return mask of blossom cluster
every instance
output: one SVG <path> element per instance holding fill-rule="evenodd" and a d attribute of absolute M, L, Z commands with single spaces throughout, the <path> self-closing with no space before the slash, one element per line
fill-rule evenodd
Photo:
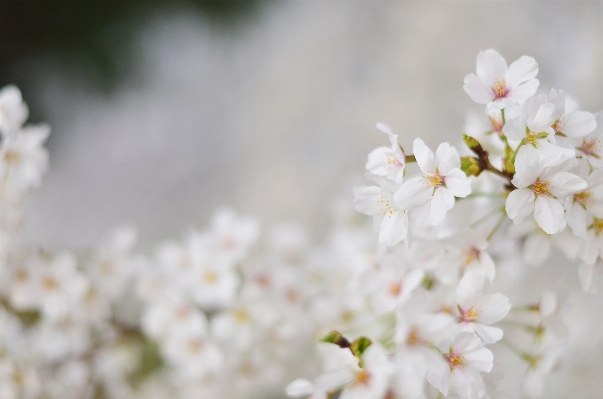
<path fill-rule="evenodd" d="M 32 245 L 26 231 L 24 204 L 27 193 L 40 184 L 49 164 L 44 143 L 51 131 L 47 125 L 27 125 L 28 109 L 15 86 L 0 89 L 0 398 L 280 398 L 285 396 L 316 399 L 507 398 L 513 391 L 503 376 L 521 365 L 523 398 L 541 398 L 568 341 L 567 295 L 553 288 L 533 293 L 524 266 L 544 264 L 557 249 L 576 264 L 583 288 L 590 293 L 596 289 L 596 276 L 603 263 L 601 167 L 601 125 L 597 115 L 576 110 L 576 104 L 559 89 L 538 95 L 537 63 L 525 56 L 509 66 L 499 54 L 490 49 L 478 55 L 477 74 L 465 77 L 465 92 L 486 110 L 469 118 L 461 150 L 442 142 L 434 152 L 418 137 L 410 153 L 404 151 L 392 129 L 380 123 L 376 127 L 388 136 L 390 144 L 369 153 L 366 176 L 375 184 L 354 189 L 355 201 L 338 202 L 335 222 L 323 245 L 314 246 L 304 228 L 292 223 L 261 230 L 258 221 L 224 208 L 216 211 L 208 229 L 188 231 L 181 239 L 161 243 L 147 254 L 137 248 L 137 230 L 131 226 L 118 227 L 106 240 L 87 250 L 49 250 Z"/>
<path fill-rule="evenodd" d="M 476 73 L 465 76 L 464 91 L 477 103 L 486 106 L 480 115 L 473 116 L 463 140 L 461 153 L 447 142 L 441 143 L 434 153 L 421 138 L 414 139 L 412 153 L 405 151 L 390 127 L 379 123 L 376 127 L 389 137 L 390 146 L 377 148 L 368 155 L 367 176 L 375 184 L 355 189 L 356 211 L 371 216 L 380 245 L 373 266 L 356 272 L 350 268 L 346 304 L 362 315 L 349 325 L 336 324 L 322 339 L 340 358 L 336 361 L 331 353 L 316 379 L 296 379 L 287 386 L 290 397 L 387 399 L 400 398 L 507 398 L 510 393 L 502 375 L 507 370 L 494 359 L 499 347 L 517 356 L 525 371 L 521 388 L 523 397 L 531 398 L 543 396 L 546 377 L 557 361 L 568 334 L 563 319 L 567 307 L 563 293 L 545 290 L 527 303 L 512 305 L 508 295 L 519 282 L 498 283 L 500 270 L 518 275 L 515 269 L 525 264 L 538 265 L 546 262 L 554 245 L 572 262 L 581 263 L 578 269 L 584 291 L 596 289 L 595 278 L 603 262 L 601 249 L 603 192 L 601 188 L 602 125 L 599 116 L 579 109 L 563 91 L 554 89 L 539 95 L 538 66 L 533 58 L 524 56 L 509 65 L 494 49 L 478 53 Z"/>

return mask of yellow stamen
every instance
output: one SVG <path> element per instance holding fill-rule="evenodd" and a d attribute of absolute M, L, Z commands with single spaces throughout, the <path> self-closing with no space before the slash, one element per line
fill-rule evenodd
<path fill-rule="evenodd" d="M 601 142 L 598 138 L 594 137 L 587 141 L 583 141 L 583 144 L 581 148 L 580 148 L 584 154 L 595 157 L 595 158 L 599 158 L 599 155 L 601 147 Z"/>
<path fill-rule="evenodd" d="M 565 122 L 563 118 L 561 118 L 557 120 L 551 126 L 556 133 L 562 133 L 565 128 Z"/>
<path fill-rule="evenodd" d="M 397 282 L 389 285 L 388 292 L 393 296 L 397 296 L 401 293 L 402 289 L 401 283 Z"/>
<path fill-rule="evenodd" d="M 479 258 L 480 252 L 477 248 L 472 247 L 469 250 L 464 252 L 465 256 L 465 260 L 463 264 L 463 267 L 465 267 L 472 263 L 473 261 L 474 260 Z"/>
<path fill-rule="evenodd" d="M 412 328 L 407 338 L 407 344 L 409 345 L 413 345 L 420 344 L 422 341 L 416 329 L 417 328 Z"/>
<path fill-rule="evenodd" d="M 233 311 L 235 320 L 239 322 L 240 323 L 245 323 L 251 320 L 251 318 L 248 312 L 244 309 L 236 309 Z"/>
<path fill-rule="evenodd" d="M 213 271 L 205 271 L 203 275 L 203 279 L 206 283 L 211 284 L 217 282 L 218 278 L 217 273 L 216 273 Z"/>
<path fill-rule="evenodd" d="M 370 381 L 371 375 L 365 370 L 363 370 L 356 374 L 356 375 L 354 379 L 354 384 L 359 384 L 368 385 L 369 381 Z"/>
<path fill-rule="evenodd" d="M 506 79 L 503 78 L 502 81 L 500 79 L 496 79 L 496 80 L 492 89 L 495 95 L 499 98 L 503 97 L 507 94 L 506 83 Z"/>
<path fill-rule="evenodd" d="M 591 192 L 587 190 L 574 195 L 574 201 L 579 203 L 583 208 L 585 208 L 593 204 L 594 201 L 591 199 L 592 194 Z"/>
<path fill-rule="evenodd" d="M 7 150 L 4 154 L 4 160 L 9 164 L 13 164 L 18 162 L 20 158 L 20 156 L 18 152 L 10 150 Z"/>
<path fill-rule="evenodd" d="M 386 157 L 387 158 L 383 159 L 384 169 L 389 170 L 390 170 L 394 167 L 398 167 L 403 165 L 397 157 L 391 152 L 387 152 L 385 153 Z"/>
<path fill-rule="evenodd" d="M 44 288 L 50 291 L 51 290 L 57 289 L 59 285 L 58 282 L 54 278 L 50 276 L 46 276 L 43 280 L 42 284 Z"/>
<path fill-rule="evenodd" d="M 536 195 L 552 197 L 554 197 L 554 196 L 550 191 L 549 183 L 548 181 L 544 181 L 542 182 L 538 182 L 534 183 L 533 187 L 533 191 L 534 191 Z"/>
<path fill-rule="evenodd" d="M 471 321 L 478 317 L 481 313 L 481 308 L 479 307 L 474 306 L 470 307 L 467 311 L 463 311 L 459 305 L 459 309 L 461 313 L 461 314 L 459 318 L 459 321 L 464 322 Z"/>
<path fill-rule="evenodd" d="M 602 234 L 601 233 L 603 232 L 603 219 L 594 218 L 593 224 L 592 227 L 597 236 Z"/>
<path fill-rule="evenodd" d="M 435 174 L 433 175 L 424 175 L 423 178 L 427 181 L 429 185 L 434 187 L 438 187 L 443 185 L 445 181 L 443 177 L 439 175 Z"/>
<path fill-rule="evenodd" d="M 382 203 L 382 207 L 379 209 L 389 218 L 391 218 L 398 210 L 392 207 L 391 205 L 391 201 L 383 196 L 380 196 L 380 202 Z"/>
<path fill-rule="evenodd" d="M 451 370 L 455 369 L 456 368 L 464 368 L 464 363 L 465 359 L 463 355 L 461 354 L 457 354 L 451 353 L 443 356 L 445 357 L 445 358 L 448 362 Z"/>

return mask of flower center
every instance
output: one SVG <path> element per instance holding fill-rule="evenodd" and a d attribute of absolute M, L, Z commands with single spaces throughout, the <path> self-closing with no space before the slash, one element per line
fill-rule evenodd
<path fill-rule="evenodd" d="M 387 152 L 385 153 L 386 157 L 383 161 L 384 165 L 384 169 L 389 170 L 390 170 L 395 167 L 398 167 L 403 166 L 402 162 L 391 152 Z"/>
<path fill-rule="evenodd" d="M 20 156 L 18 152 L 10 150 L 7 150 L 4 154 L 4 160 L 9 164 L 13 164 L 18 162 L 20 158 Z"/>
<path fill-rule="evenodd" d="M 465 359 L 463 355 L 461 354 L 450 353 L 443 356 L 448 362 L 451 370 L 455 369 L 456 368 L 464 368 L 464 363 Z"/>
<path fill-rule="evenodd" d="M 490 126 L 492 131 L 497 133 L 501 133 L 503 129 L 503 127 L 502 118 L 498 115 L 494 116 L 490 115 L 491 116 L 488 116 Z"/>
<path fill-rule="evenodd" d="M 536 133 L 532 132 L 531 132 L 526 135 L 526 141 L 531 144 L 533 144 L 533 145 L 537 143 L 537 137 Z"/>
<path fill-rule="evenodd" d="M 371 377 L 370 373 L 365 370 L 363 370 L 356 374 L 356 375 L 354 379 L 354 384 L 359 384 L 368 385 L 369 381 L 370 381 Z"/>
<path fill-rule="evenodd" d="M 561 118 L 557 120 L 551 126 L 556 133 L 562 133 L 565 128 L 565 122 L 563 118 Z"/>
<path fill-rule="evenodd" d="M 492 89 L 494 93 L 497 98 L 501 98 L 505 96 L 507 93 L 506 83 L 506 79 L 504 77 L 502 80 L 498 79 L 497 78 Z"/>
<path fill-rule="evenodd" d="M 402 287 L 400 283 L 398 282 L 396 282 L 389 285 L 388 291 L 391 295 L 395 297 L 399 295 L 402 291 Z"/>
<path fill-rule="evenodd" d="M 248 312 L 244 309 L 235 309 L 233 312 L 234 319 L 238 322 L 242 324 L 249 322 L 251 318 Z"/>
<path fill-rule="evenodd" d="M 545 181 L 541 182 L 538 182 L 534 183 L 533 187 L 533 191 L 534 191 L 536 195 L 543 196 L 554 197 L 552 193 L 550 191 L 550 187 L 549 182 Z"/>
<path fill-rule="evenodd" d="M 203 277 L 204 282 L 211 284 L 216 283 L 218 279 L 216 272 L 208 270 L 204 272 Z"/>
<path fill-rule="evenodd" d="M 584 209 L 589 206 L 593 204 L 594 201 L 591 199 L 592 193 L 588 190 L 587 190 L 574 195 L 574 201 L 579 203 Z"/>
<path fill-rule="evenodd" d="M 478 317 L 481 313 L 481 308 L 476 306 L 471 306 L 468 310 L 463 312 L 461 308 L 459 307 L 461 314 L 459 317 L 459 321 L 462 322 L 466 322 L 471 321 Z"/>
<path fill-rule="evenodd" d="M 45 276 L 42 282 L 43 287 L 47 290 L 51 291 L 58 288 L 59 285 L 55 278 L 50 276 Z"/>
<path fill-rule="evenodd" d="M 380 202 L 382 203 L 382 207 L 379 209 L 389 218 L 391 218 L 398 210 L 392 207 L 391 205 L 391 201 L 387 198 L 383 196 L 380 196 Z"/>
<path fill-rule="evenodd" d="M 424 175 L 423 177 L 429 185 L 435 188 L 444 185 L 445 182 L 444 177 L 441 176 L 436 174 L 432 174 L 434 175 Z"/>
<path fill-rule="evenodd" d="M 603 219 L 594 218 L 593 224 L 592 227 L 597 236 L 602 234 L 601 233 L 603 232 Z"/>
<path fill-rule="evenodd" d="M 465 267 L 472 263 L 474 259 L 478 259 L 480 252 L 477 248 L 473 247 L 466 251 L 465 252 L 465 259 L 463 265 Z"/>
<path fill-rule="evenodd" d="M 409 333 L 407 339 L 407 344 L 409 345 L 413 345 L 420 344 L 422 341 L 416 329 L 416 328 L 413 327 Z"/>
<path fill-rule="evenodd" d="M 581 148 L 580 148 L 582 152 L 586 155 L 592 156 L 598 159 L 600 158 L 599 154 L 598 154 L 600 151 L 601 143 L 599 139 L 595 137 L 590 138 L 592 139 L 583 141 L 583 144 Z"/>

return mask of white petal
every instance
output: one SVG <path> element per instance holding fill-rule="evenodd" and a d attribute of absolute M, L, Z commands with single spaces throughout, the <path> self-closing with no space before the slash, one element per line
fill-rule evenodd
<path fill-rule="evenodd" d="M 475 304 L 477 306 L 481 309 L 481 313 L 475 320 L 484 324 L 493 324 L 503 319 L 509 311 L 511 307 L 508 297 L 500 293 L 493 293 L 481 297 Z"/>
<path fill-rule="evenodd" d="M 569 170 L 573 166 L 574 160 L 573 158 L 566 156 L 562 154 L 555 154 L 555 155 L 544 157 L 540 162 L 539 167 L 541 171 L 539 175 L 541 181 L 547 181 L 557 174 Z"/>
<path fill-rule="evenodd" d="M 548 103 L 540 105 L 537 113 L 533 119 L 527 124 L 531 131 L 537 133 L 543 132 L 550 128 L 555 119 L 555 104 Z"/>
<path fill-rule="evenodd" d="M 437 167 L 439 175 L 446 175 L 451 169 L 460 168 L 460 158 L 458 153 L 456 149 L 452 147 L 447 143 L 441 143 L 436 150 L 435 159 L 437 163 Z"/>
<path fill-rule="evenodd" d="M 596 128 L 597 124 L 595 118 L 593 114 L 589 112 L 578 111 L 574 111 L 565 115 L 563 118 L 564 127 L 562 132 L 567 136 L 572 137 L 581 137 L 586 135 L 592 132 Z"/>
<path fill-rule="evenodd" d="M 503 132 L 509 139 L 518 141 L 526 137 L 526 127 L 527 123 L 525 115 L 521 115 L 516 118 L 511 120 L 507 120 L 503 128 Z"/>
<path fill-rule="evenodd" d="M 439 224 L 443 219 L 445 215 L 454 205 L 455 200 L 453 194 L 445 187 L 438 187 L 435 192 L 432 199 L 430 213 L 431 223 L 435 225 Z"/>
<path fill-rule="evenodd" d="M 492 87 L 497 79 L 502 81 L 507 73 L 507 65 L 504 59 L 497 51 L 490 49 L 491 50 L 482 51 L 478 54 L 476 62 L 476 71 L 477 75 L 483 82 Z"/>
<path fill-rule="evenodd" d="M 560 172 L 548 180 L 550 186 L 550 190 L 552 194 L 561 199 L 573 194 L 577 193 L 587 188 L 587 183 L 581 178 L 571 173 L 565 172 Z"/>
<path fill-rule="evenodd" d="M 506 74 L 506 79 L 507 87 L 511 90 L 515 89 L 519 85 L 532 79 L 535 78 L 538 73 L 538 65 L 533 57 L 523 56 L 511 64 Z M 528 96 L 529 98 L 533 93 Z"/>
<path fill-rule="evenodd" d="M 548 234 L 554 234 L 564 229 L 566 225 L 563 206 L 556 200 L 550 197 L 542 196 L 537 196 L 534 208 L 534 218 L 540 227 Z"/>
<path fill-rule="evenodd" d="M 293 397 L 298 397 L 311 395 L 315 390 L 314 386 L 310 381 L 303 379 L 297 379 L 287 385 L 286 390 L 286 395 Z"/>
<path fill-rule="evenodd" d="M 524 145 L 519 150 L 516 156 L 515 165 L 516 172 L 512 182 L 517 188 L 524 188 L 534 183 L 535 182 L 539 172 L 540 155 L 536 149 L 529 145 Z"/>
<path fill-rule="evenodd" d="M 464 311 L 468 310 L 471 306 L 475 305 L 477 301 L 481 296 L 484 282 L 484 276 L 480 274 L 471 272 L 465 274 L 459 283 L 456 289 L 456 297 L 457 303 Z"/>
<path fill-rule="evenodd" d="M 518 189 L 511 192 L 506 199 L 506 212 L 516 225 L 520 222 L 527 216 L 532 213 L 534 208 L 535 196 L 531 190 L 525 189 Z"/>
<path fill-rule="evenodd" d="M 467 196 L 471 193 L 471 181 L 461 169 L 457 168 L 448 171 L 445 177 L 445 184 L 452 194 L 457 197 L 463 198 Z"/>
<path fill-rule="evenodd" d="M 381 187 L 373 186 L 368 186 L 357 191 L 355 197 L 355 207 L 356 211 L 369 215 L 373 215 L 382 214 L 383 212 L 384 205 L 381 201 L 382 196 L 381 191 L 382 191 Z"/>
<path fill-rule="evenodd" d="M 409 210 L 426 204 L 432 197 L 434 190 L 422 176 L 417 178 L 414 178 L 407 181 L 395 192 L 393 198 L 398 209 Z"/>
<path fill-rule="evenodd" d="M 594 282 L 595 268 L 594 264 L 590 265 L 582 263 L 579 268 L 579 276 L 581 285 L 584 292 L 593 292 Z"/>
<path fill-rule="evenodd" d="M 490 372 L 493 366 L 493 354 L 489 349 L 485 348 L 480 348 L 470 352 L 463 352 L 465 360 L 470 367 L 482 372 Z M 477 336 L 476 338 L 481 342 L 481 341 Z"/>
<path fill-rule="evenodd" d="M 598 255 L 598 240 L 593 230 L 588 230 L 586 238 L 582 244 L 579 253 L 579 255 L 582 260 L 588 264 L 592 264 L 595 263 Z"/>
<path fill-rule="evenodd" d="M 539 81 L 536 79 L 532 79 L 512 89 L 511 88 L 507 94 L 507 98 L 510 100 L 515 100 L 517 104 L 522 104 L 526 100 L 534 95 L 539 85 Z"/>
<path fill-rule="evenodd" d="M 401 241 L 407 236 L 408 228 L 408 218 L 405 212 L 398 210 L 393 212 L 390 214 L 389 212 L 384 216 L 380 226 L 379 241 L 380 243 L 384 243 L 390 246 L 395 245 Z"/>
<path fill-rule="evenodd" d="M 472 100 L 479 104 L 487 104 L 494 100 L 495 96 L 490 86 L 486 84 L 479 78 L 473 74 L 465 75 L 463 88 L 467 94 L 471 97 Z"/>
<path fill-rule="evenodd" d="M 482 342 L 479 337 L 472 333 L 463 332 L 458 334 L 456 338 L 452 341 L 451 347 L 454 353 L 459 353 L 463 354 L 471 352 L 476 350 L 482 346 Z"/>
<path fill-rule="evenodd" d="M 483 340 L 485 344 L 489 345 L 499 341 L 503 337 L 504 333 L 502 329 L 496 327 L 488 326 L 484 325 L 480 323 L 472 323 L 474 332 Z"/>
<path fill-rule="evenodd" d="M 419 166 L 422 172 L 426 174 L 434 174 L 437 168 L 437 164 L 433 153 L 425 144 L 420 138 L 416 138 L 413 143 L 413 149 L 414 155 Z"/>

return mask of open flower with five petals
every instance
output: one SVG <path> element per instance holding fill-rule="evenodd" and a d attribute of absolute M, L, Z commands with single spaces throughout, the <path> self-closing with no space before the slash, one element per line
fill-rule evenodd
<path fill-rule="evenodd" d="M 405 156 L 397 140 L 398 136 L 393 134 L 390 128 L 383 124 L 379 123 L 375 126 L 383 132 L 388 135 L 391 144 L 391 148 L 387 147 L 379 147 L 369 153 L 366 168 L 369 173 L 387 178 L 395 181 L 398 183 L 402 183 L 405 164 Z"/>
<path fill-rule="evenodd" d="M 367 177 L 380 185 L 355 188 L 355 202 L 357 211 L 368 215 L 374 216 L 374 225 L 376 230 L 379 230 L 379 242 L 389 245 L 394 245 L 406 238 L 408 230 L 408 219 L 406 211 L 395 204 L 393 199 L 394 193 L 398 188 L 395 181 L 379 176 L 367 173 Z"/>
<path fill-rule="evenodd" d="M 474 101 L 480 104 L 488 104 L 489 108 L 501 109 L 511 105 L 521 104 L 536 92 L 539 82 L 535 77 L 538 72 L 538 65 L 532 57 L 523 56 L 509 66 L 501 55 L 493 49 L 479 52 L 477 57 L 476 68 L 476 74 L 468 74 L 464 79 L 464 90 Z"/>
<path fill-rule="evenodd" d="M 571 195 L 581 191 L 587 187 L 587 183 L 579 177 L 566 171 L 572 167 L 573 159 L 559 154 L 540 159 L 539 153 L 530 146 L 522 146 L 518 152 L 515 163 L 516 173 L 511 183 L 518 188 L 510 193 L 506 201 L 506 212 L 516 225 L 533 212 L 534 218 L 540 227 L 548 234 L 554 234 L 564 229 L 566 224 L 564 209 L 560 201 Z"/>
<path fill-rule="evenodd" d="M 447 211 L 454 207 L 455 197 L 465 197 L 471 193 L 471 181 L 460 168 L 460 158 L 457 150 L 446 143 L 440 144 L 435 154 L 427 147 L 421 139 L 417 138 L 414 142 L 413 147 L 414 155 L 422 172 L 422 176 L 411 179 L 404 183 L 395 193 L 393 197 L 398 208 L 409 210 L 430 203 L 430 216 L 432 224 L 437 225 L 442 221 Z"/>

